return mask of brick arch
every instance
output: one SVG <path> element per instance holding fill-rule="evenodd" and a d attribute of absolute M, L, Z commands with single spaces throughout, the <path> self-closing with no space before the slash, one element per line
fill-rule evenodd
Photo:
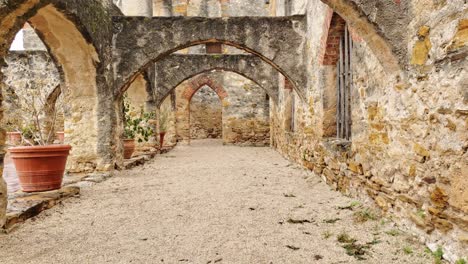
<path fill-rule="evenodd" d="M 182 96 L 189 102 L 190 102 L 194 95 L 205 85 L 209 87 L 217 94 L 221 101 L 225 99 L 228 95 L 227 91 L 223 88 L 224 87 L 208 76 L 204 74 L 203 74 L 189 81 L 189 83 L 185 90 L 183 91 Z"/>
<path fill-rule="evenodd" d="M 405 68 L 406 62 L 407 47 L 405 47 L 406 37 L 401 27 L 400 23 L 393 23 L 396 21 L 403 23 L 408 19 L 404 8 L 400 5 L 392 1 L 384 0 L 367 1 L 349 0 L 320 0 L 331 8 L 328 12 L 324 35 L 328 36 L 328 28 L 333 19 L 338 20 L 336 16 L 332 15 L 334 10 L 351 28 L 357 34 L 365 41 L 379 61 L 383 65 L 386 72 L 396 74 L 400 73 Z M 374 10 L 378 10 L 379 14 L 371 14 Z M 325 55 L 323 58 L 327 59 L 330 58 Z M 379 8 L 375 8 L 378 4 Z"/>
<path fill-rule="evenodd" d="M 331 10 L 329 10 L 326 18 L 324 24 L 325 31 L 321 39 L 321 46 L 319 56 L 319 60 L 322 65 L 336 65 L 339 58 L 339 52 L 340 40 L 345 30 L 346 25 L 346 21 L 340 16 L 336 13 Z"/>

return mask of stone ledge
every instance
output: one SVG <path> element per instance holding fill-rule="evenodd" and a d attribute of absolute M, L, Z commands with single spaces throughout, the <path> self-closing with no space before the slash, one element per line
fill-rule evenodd
<path fill-rule="evenodd" d="M 38 215 L 43 211 L 51 208 L 57 204 L 70 197 L 77 196 L 80 192 L 80 188 L 75 186 L 67 186 L 57 190 L 45 192 L 29 193 L 17 192 L 13 198 L 9 201 L 8 206 L 6 223 L 2 228 L 2 232 L 9 233 L 19 224 L 24 222 L 28 219 Z"/>
<path fill-rule="evenodd" d="M 158 151 L 144 152 L 136 156 L 131 158 L 124 161 L 124 169 L 128 170 L 129 169 L 142 165 L 154 158 L 157 154 L 162 154 L 167 153 L 175 147 L 175 145 L 173 146 L 166 146 L 161 149 L 156 150 Z"/>

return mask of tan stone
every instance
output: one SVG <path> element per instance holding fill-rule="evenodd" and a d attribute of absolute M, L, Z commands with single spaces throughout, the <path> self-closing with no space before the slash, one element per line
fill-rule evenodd
<path fill-rule="evenodd" d="M 461 19 L 458 25 L 457 31 L 454 37 L 450 46 L 449 45 L 449 50 L 455 50 L 465 46 L 468 44 L 468 19 Z"/>
<path fill-rule="evenodd" d="M 425 157 L 430 157 L 430 154 L 428 150 L 421 145 L 417 143 L 414 143 L 413 148 L 414 152 L 419 155 Z"/>
<path fill-rule="evenodd" d="M 416 214 L 412 213 L 409 214 L 410 218 L 417 226 L 422 227 L 426 227 L 426 223 L 424 219 Z"/>
<path fill-rule="evenodd" d="M 451 186 L 449 198 L 449 204 L 455 207 L 468 214 L 468 193 L 467 189 L 468 183 L 468 177 L 467 173 L 468 171 L 468 164 L 463 164 L 460 169 L 452 172 L 451 175 Z"/>
<path fill-rule="evenodd" d="M 405 194 L 401 194 L 397 196 L 397 200 L 398 199 L 402 201 L 408 203 L 413 204 L 418 208 L 422 206 L 422 202 L 420 200 Z"/>
<path fill-rule="evenodd" d="M 438 209 L 433 207 L 429 207 L 428 210 L 428 212 L 432 215 L 433 215 L 437 216 L 441 214 L 441 210 Z"/>
<path fill-rule="evenodd" d="M 411 164 L 409 168 L 409 172 L 408 173 L 409 177 L 414 178 L 416 175 L 416 165 L 412 164 Z"/>
<path fill-rule="evenodd" d="M 447 119 L 447 123 L 446 127 L 450 129 L 452 131 L 456 131 L 457 126 L 456 125 L 454 122 L 449 119 Z"/>
<path fill-rule="evenodd" d="M 449 197 L 445 190 L 438 186 L 437 185 L 430 195 L 430 198 L 434 205 L 438 208 L 445 208 L 448 204 Z"/>
<path fill-rule="evenodd" d="M 445 233 L 453 229 L 453 224 L 446 220 L 442 219 L 438 218 L 440 219 L 436 219 L 434 222 L 436 228 Z"/>
<path fill-rule="evenodd" d="M 326 168 L 323 171 L 323 175 L 331 182 L 335 182 L 336 180 L 336 174 L 331 171 L 330 169 Z"/>
<path fill-rule="evenodd" d="M 422 26 L 418 31 L 418 37 L 420 38 L 415 44 L 413 48 L 413 51 L 411 59 L 411 64 L 416 65 L 422 65 L 426 64 L 430 50 L 431 50 L 432 46 L 429 36 L 429 31 L 430 31 L 429 27 L 425 26 Z"/>
<path fill-rule="evenodd" d="M 388 210 L 388 204 L 386 200 L 386 199 L 381 196 L 377 196 L 375 199 L 376 204 L 383 210 L 386 211 Z"/>
<path fill-rule="evenodd" d="M 369 136 L 369 142 L 372 144 L 380 145 L 381 144 L 389 144 L 389 138 L 387 133 L 370 133 Z"/>
<path fill-rule="evenodd" d="M 349 162 L 348 165 L 348 169 L 355 173 L 357 173 L 363 175 L 363 170 L 362 165 L 354 162 Z"/>
<path fill-rule="evenodd" d="M 375 120 L 381 117 L 381 108 L 377 105 L 379 104 L 375 103 L 370 105 L 369 105 L 367 110 L 368 114 L 368 119 L 371 121 Z"/>
<path fill-rule="evenodd" d="M 468 235 L 460 235 L 459 238 L 460 242 L 468 244 Z"/>
<path fill-rule="evenodd" d="M 420 27 L 418 31 L 418 36 L 421 37 L 426 37 L 428 36 L 430 31 L 430 27 L 425 25 L 425 26 Z"/>

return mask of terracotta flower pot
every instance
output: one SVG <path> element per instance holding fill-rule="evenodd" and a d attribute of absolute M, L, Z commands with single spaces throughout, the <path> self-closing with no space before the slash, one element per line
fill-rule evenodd
<path fill-rule="evenodd" d="M 61 143 L 65 142 L 64 141 L 64 132 L 60 131 L 61 132 L 56 132 L 56 139 Z"/>
<path fill-rule="evenodd" d="M 161 150 L 163 148 L 164 140 L 164 139 L 166 132 L 161 132 L 159 133 L 160 135 L 160 140 L 159 144 L 160 142 L 160 146 Z"/>
<path fill-rule="evenodd" d="M 9 149 L 18 175 L 21 187 L 24 192 L 35 192 L 53 190 L 61 188 L 67 158 L 71 149 L 71 145 L 48 145 L 46 146 L 38 146 L 14 147 Z"/>
<path fill-rule="evenodd" d="M 135 150 L 135 140 L 133 139 L 125 139 L 123 140 L 124 146 L 124 159 L 130 159 L 132 156 Z"/>
<path fill-rule="evenodd" d="M 22 133 L 20 132 L 7 132 L 7 136 L 9 144 L 12 145 L 19 145 L 21 142 L 22 137 Z"/>

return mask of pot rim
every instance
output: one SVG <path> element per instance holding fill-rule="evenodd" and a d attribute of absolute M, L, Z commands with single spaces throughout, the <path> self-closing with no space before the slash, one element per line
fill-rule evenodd
<path fill-rule="evenodd" d="M 16 135 L 21 134 L 23 133 L 21 132 L 13 131 L 11 132 L 6 132 L 6 133 L 11 135 L 12 134 Z"/>
<path fill-rule="evenodd" d="M 123 141 L 135 141 L 135 139 L 124 138 Z"/>
<path fill-rule="evenodd" d="M 16 153 L 35 152 L 43 152 L 64 151 L 68 151 L 72 149 L 71 145 L 61 144 L 57 144 L 55 145 L 35 146 L 28 146 L 10 147 L 8 150 L 12 153 Z"/>

